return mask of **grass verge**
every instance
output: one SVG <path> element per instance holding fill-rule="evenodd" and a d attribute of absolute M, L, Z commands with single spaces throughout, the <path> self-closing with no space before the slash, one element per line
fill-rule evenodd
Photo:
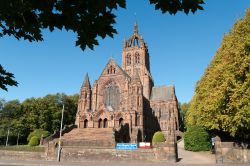
<path fill-rule="evenodd" d="M 14 146 L 0 146 L 0 150 L 4 150 L 15 151 L 24 151 L 39 152 L 43 152 L 45 151 L 44 147 L 34 146 L 34 147 L 27 145 L 16 145 Z"/>

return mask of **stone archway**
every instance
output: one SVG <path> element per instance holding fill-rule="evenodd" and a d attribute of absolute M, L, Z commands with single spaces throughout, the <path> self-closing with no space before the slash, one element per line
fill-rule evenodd
<path fill-rule="evenodd" d="M 142 133 L 140 129 L 139 129 L 137 133 L 137 142 L 142 142 L 143 141 L 142 138 Z"/>
<path fill-rule="evenodd" d="M 125 119 L 121 118 L 119 120 L 119 126 L 122 126 L 124 124 L 124 120 Z"/>
<path fill-rule="evenodd" d="M 101 117 L 98 121 L 98 128 L 102 128 L 102 120 Z"/>
<path fill-rule="evenodd" d="M 83 128 L 88 128 L 88 120 L 86 119 L 85 118 Z"/>
<path fill-rule="evenodd" d="M 108 128 L 108 121 L 106 117 L 103 121 L 103 128 Z"/>

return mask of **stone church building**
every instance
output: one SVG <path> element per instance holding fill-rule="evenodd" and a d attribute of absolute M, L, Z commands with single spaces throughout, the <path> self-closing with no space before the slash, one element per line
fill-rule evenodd
<path fill-rule="evenodd" d="M 91 86 L 88 75 L 85 76 L 80 92 L 78 106 L 75 123 L 77 125 L 77 129 L 75 129 L 68 134 L 68 138 L 71 137 L 77 138 L 81 130 L 83 136 L 89 135 L 88 139 L 101 139 L 99 138 L 110 140 L 111 137 L 117 142 L 128 142 L 151 141 L 153 134 L 157 131 L 163 131 L 167 136 L 173 134 L 180 129 L 180 120 L 178 108 L 178 102 L 175 93 L 175 89 L 174 85 L 168 86 L 155 86 L 153 78 L 150 71 L 150 61 L 148 47 L 143 38 L 139 33 L 137 24 L 135 23 L 133 35 L 125 41 L 124 40 L 122 54 L 122 66 L 120 67 L 113 58 L 110 59 L 97 80 L 95 80 L 93 86 Z M 67 139 L 67 133 L 65 137 Z"/>

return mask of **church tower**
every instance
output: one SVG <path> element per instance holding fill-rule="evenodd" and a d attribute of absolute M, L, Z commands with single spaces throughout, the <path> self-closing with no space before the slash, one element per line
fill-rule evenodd
<path fill-rule="evenodd" d="M 139 34 L 138 30 L 138 26 L 137 23 L 135 23 L 133 35 L 128 39 L 124 41 L 124 43 L 122 53 L 122 68 L 128 73 L 130 77 L 133 77 L 137 72 L 139 75 L 140 79 L 143 86 L 143 96 L 148 99 L 149 99 L 151 91 L 151 89 L 153 86 L 153 79 L 150 72 L 150 63 L 148 49 L 147 45 L 144 41 L 143 37 Z"/>

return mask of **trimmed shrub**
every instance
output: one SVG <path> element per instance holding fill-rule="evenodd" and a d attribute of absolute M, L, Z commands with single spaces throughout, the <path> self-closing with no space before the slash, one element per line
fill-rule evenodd
<path fill-rule="evenodd" d="M 184 134 L 184 147 L 186 150 L 193 151 L 206 151 L 210 150 L 211 146 L 210 139 L 208 132 L 203 128 L 199 126 L 191 126 L 193 127 L 189 127 L 188 129 Z"/>
<path fill-rule="evenodd" d="M 153 136 L 152 142 L 155 143 L 161 142 L 165 142 L 165 140 L 166 140 L 164 135 L 161 131 L 157 131 L 159 132 L 156 132 Z"/>
<path fill-rule="evenodd" d="M 30 133 L 27 139 L 28 143 L 32 137 L 35 136 L 39 138 L 39 141 L 42 135 L 44 136 L 42 137 L 46 137 L 49 136 L 49 132 L 41 129 L 35 129 L 34 131 Z"/>
<path fill-rule="evenodd" d="M 30 140 L 28 144 L 30 146 L 35 146 L 39 145 L 39 138 L 37 136 L 33 136 Z"/>

